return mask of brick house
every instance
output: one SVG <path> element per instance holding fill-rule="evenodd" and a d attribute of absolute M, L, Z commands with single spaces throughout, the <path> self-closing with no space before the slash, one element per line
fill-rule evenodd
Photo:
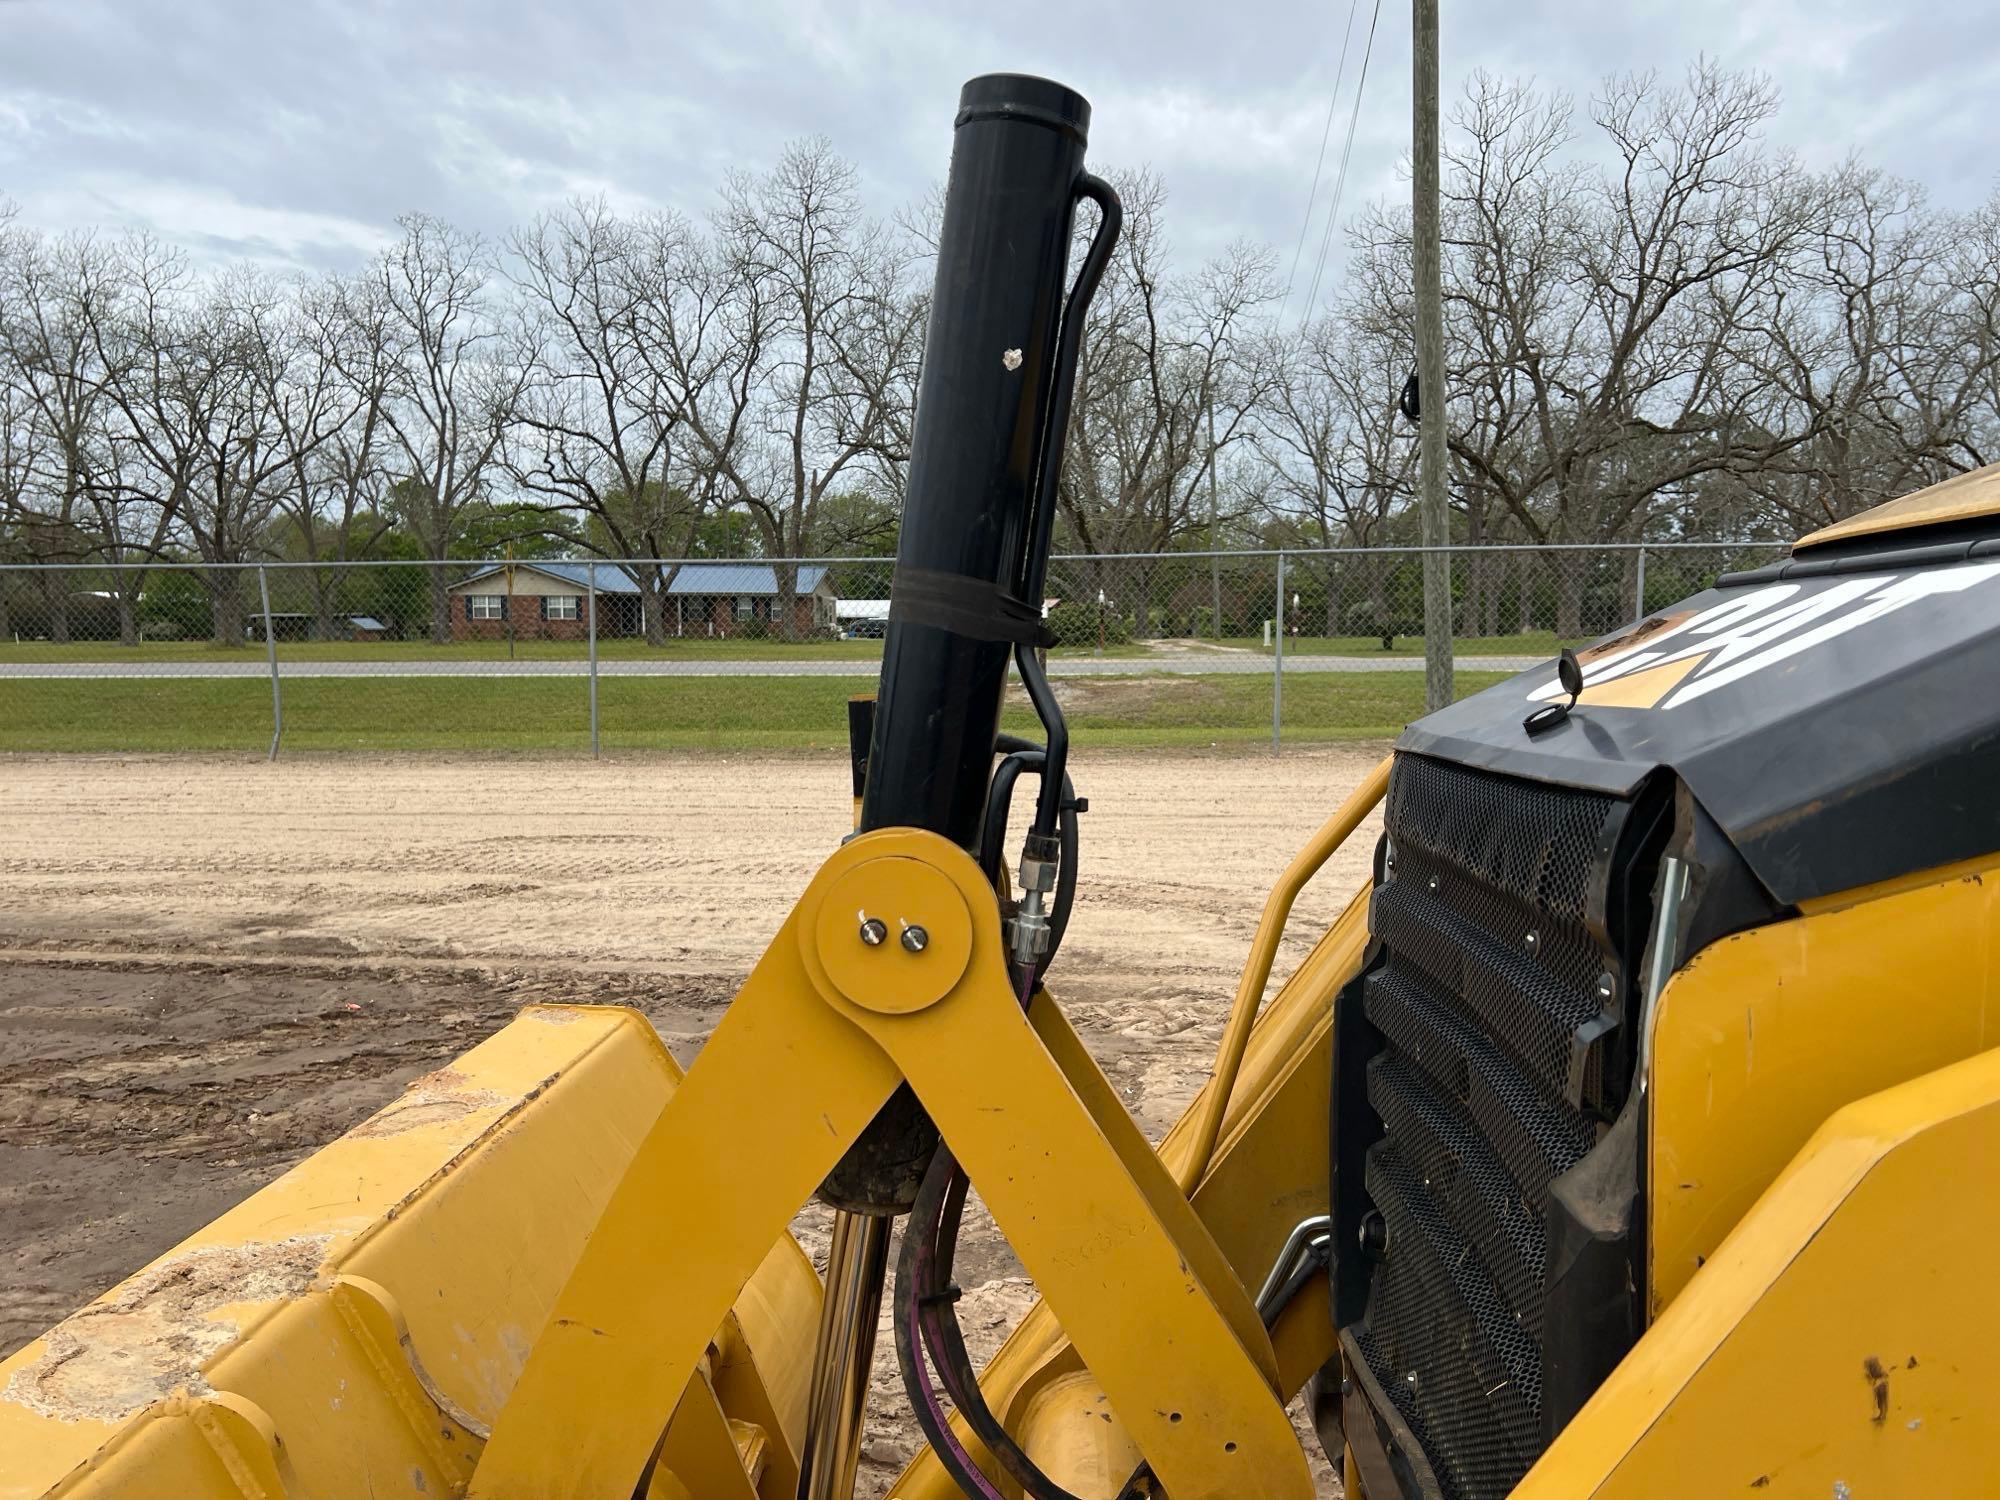
<path fill-rule="evenodd" d="M 579 562 L 535 561 L 483 565 L 449 588 L 451 633 L 454 640 L 501 639 L 583 639 L 587 631 L 587 601 L 593 581 L 593 566 Z M 679 564 L 667 583 L 663 625 L 669 637 L 782 636 L 778 570 L 766 563 L 719 562 Z M 600 563 L 594 566 L 599 638 L 637 637 L 644 633 L 640 589 L 631 574 L 618 564 Z M 836 597 L 828 569 L 822 565 L 797 565 L 792 606 L 796 637 L 834 634 Z"/>

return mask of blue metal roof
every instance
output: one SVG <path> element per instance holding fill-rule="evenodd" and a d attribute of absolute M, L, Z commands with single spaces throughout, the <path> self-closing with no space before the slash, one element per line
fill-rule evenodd
<path fill-rule="evenodd" d="M 669 596 L 749 596 L 774 597 L 779 593 L 775 569 L 768 563 L 730 562 L 693 562 L 681 564 L 666 589 Z M 582 587 L 588 587 L 592 566 L 584 562 L 535 560 L 511 564 L 518 571 L 536 571 Z M 639 585 L 624 568 L 610 563 L 595 564 L 596 591 L 601 595 L 638 595 Z M 826 565 L 800 564 L 796 570 L 796 592 L 804 594 L 815 590 L 828 573 Z M 478 568 L 454 587 L 458 587 L 500 572 L 509 564 L 495 563 Z"/>

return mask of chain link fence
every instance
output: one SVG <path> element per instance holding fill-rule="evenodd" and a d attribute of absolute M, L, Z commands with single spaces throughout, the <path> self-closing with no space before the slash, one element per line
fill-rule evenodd
<path fill-rule="evenodd" d="M 606 748 L 834 744 L 845 730 L 840 700 L 872 687 L 887 623 L 893 562 L 885 558 L 714 561 L 513 558 L 486 562 L 0 564 L 0 750 L 428 749 L 580 751 Z M 1056 556 L 1046 590 L 1050 670 L 1079 733 L 1130 743 L 1391 734 L 1422 708 L 1422 549 L 1410 549 Z M 1776 560 L 1775 544 L 1452 548 L 1455 652 L 1462 691 L 1483 685 L 1707 587 L 1718 574 Z"/>

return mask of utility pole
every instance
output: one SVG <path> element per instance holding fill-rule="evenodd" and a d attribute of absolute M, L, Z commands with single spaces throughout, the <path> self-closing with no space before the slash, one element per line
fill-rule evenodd
<path fill-rule="evenodd" d="M 1219 494 L 1216 466 L 1217 459 L 1215 433 L 1213 396 L 1211 391 L 1207 400 L 1208 482 L 1211 513 L 1209 547 L 1210 552 L 1212 597 L 1211 636 L 1218 642 L 1222 639 L 1220 574 L 1218 549 L 1219 541 Z"/>
<path fill-rule="evenodd" d="M 1427 711 L 1435 711 L 1453 700 L 1451 576 L 1448 515 L 1445 486 L 1446 448 L 1446 392 L 1442 316 L 1439 186 L 1439 0 L 1413 0 L 1413 223 L 1419 415 L 1419 497 L 1422 540 Z"/>

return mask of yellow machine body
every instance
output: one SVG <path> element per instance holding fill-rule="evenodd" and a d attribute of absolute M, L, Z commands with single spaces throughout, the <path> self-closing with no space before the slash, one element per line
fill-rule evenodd
<path fill-rule="evenodd" d="M 1988 1294 L 2000 1239 L 2000 1202 L 1985 1167 L 2000 1149 L 2000 1053 L 1990 1051 L 1847 1106 L 1820 1129 L 1548 1450 L 1515 1493 L 1522 1500 L 1645 1500 L 1670 1494 L 1808 1496 L 1979 1496 L 1994 1493 L 1993 1455 L 2000 1437 L 2000 1310 Z"/>
<path fill-rule="evenodd" d="M 1678 1297 L 1748 1210 L 1829 1116 L 1849 1103 L 2000 1045 L 2000 859 L 1990 858 L 1814 903 L 1802 916 L 1725 937 L 1694 956 L 1664 987 L 1653 1022 L 1649 1106 L 1650 1303 L 1655 1316 Z"/>
<path fill-rule="evenodd" d="M 1024 1012 L 1005 981 L 997 916 L 974 862 L 934 836 L 892 830 L 851 840 L 818 874 L 685 1081 L 643 1018 L 615 1009 L 537 1008 L 0 1366 L 0 1500 L 63 1496 L 627 1495 L 773 1499 L 793 1493 L 820 1286 L 783 1224 L 901 1079 L 916 1087 L 1045 1295 L 982 1374 L 987 1401 L 1027 1452 L 1081 1494 L 1111 1496 L 1142 1455 L 1177 1498 L 1311 1493 L 1282 1405 L 1335 1350 L 1325 1283 L 1313 1283 L 1264 1333 L 1248 1301 L 1293 1225 L 1324 1207 L 1334 999 L 1362 965 L 1367 939 L 1364 891 L 1250 1026 L 1290 898 L 1382 793 L 1380 772 L 1288 873 L 1266 914 L 1218 1075 L 1154 1152 L 1045 994 Z M 2000 1204 L 1979 1168 L 2000 1142 L 2000 1051 L 1992 1050 L 1996 868 L 1989 861 L 1863 890 L 1711 945 L 1668 983 L 1655 1008 L 1649 1093 L 1653 1325 L 1528 1476 L 1521 1494 L 1643 1496 L 1713 1478 L 1709 1493 L 1982 1493 L 2000 1388 L 1995 1319 L 1984 1307 Z M 852 942 L 856 910 L 922 923 L 933 939 L 921 954 Z M 956 1488 L 927 1451 L 893 1487 L 900 1500 L 949 1500 Z M 1003 1495 L 1019 1491 L 968 1433 L 960 1436 Z"/>

